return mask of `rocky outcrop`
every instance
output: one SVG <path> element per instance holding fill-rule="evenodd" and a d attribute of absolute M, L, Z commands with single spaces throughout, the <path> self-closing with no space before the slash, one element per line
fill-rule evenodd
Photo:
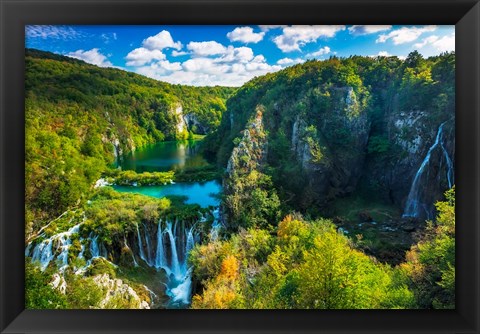
<path fill-rule="evenodd" d="M 440 127 L 445 116 L 439 119 L 433 119 L 426 111 L 416 110 L 391 112 L 386 118 L 384 131 L 388 136 L 391 151 L 395 153 L 395 159 L 372 159 L 368 164 L 367 169 L 368 173 L 364 173 L 364 177 L 371 183 L 375 182 L 379 184 L 385 196 L 394 204 L 405 210 L 408 206 L 409 194 L 411 199 L 416 196 L 410 194 L 414 186 L 415 178 L 419 172 L 423 172 L 415 186 L 421 187 L 422 191 L 418 193 L 419 198 L 415 199 L 422 208 L 414 217 L 420 219 L 430 219 L 434 217 L 435 210 L 433 205 L 437 201 L 442 200 L 444 191 L 453 185 L 453 173 L 455 157 L 455 124 L 453 118 L 446 120 L 439 137 Z"/>
<path fill-rule="evenodd" d="M 263 107 L 259 106 L 256 110 L 256 114 L 247 125 L 245 129 L 242 133 L 241 139 L 237 146 L 233 150 L 227 165 L 227 173 L 230 177 L 235 173 L 243 172 L 244 173 L 252 170 L 261 168 L 266 159 L 267 153 L 267 143 L 266 136 L 263 125 Z"/>
<path fill-rule="evenodd" d="M 311 177 L 311 185 L 317 195 L 319 203 L 332 198 L 352 192 L 355 188 L 362 171 L 365 159 L 366 149 L 370 128 L 370 124 L 366 112 L 360 107 L 352 86 L 332 89 L 333 108 L 326 113 L 321 114 L 321 119 L 307 119 L 301 113 L 297 115 L 292 127 L 291 146 L 298 161 Z"/>
<path fill-rule="evenodd" d="M 101 308 L 111 308 L 115 306 L 117 301 L 119 300 L 123 303 L 128 303 L 128 308 L 145 309 L 150 309 L 149 302 L 151 301 L 142 300 L 137 293 L 132 287 L 125 283 L 120 279 L 110 278 L 109 274 L 96 275 L 98 276 L 93 277 L 93 281 L 104 291 L 105 297 L 100 301 L 99 306 Z"/>
<path fill-rule="evenodd" d="M 183 119 L 185 124 L 189 131 L 191 131 L 197 134 L 201 134 L 206 135 L 210 130 L 210 128 L 204 124 L 199 121 L 197 116 L 192 113 L 188 113 L 183 115 Z"/>
<path fill-rule="evenodd" d="M 49 283 L 52 287 L 53 288 L 59 291 L 60 293 L 65 294 L 66 294 L 67 284 L 64 277 L 59 273 L 55 273 L 52 277 L 52 281 Z"/>
<path fill-rule="evenodd" d="M 175 125 L 177 134 L 181 134 L 188 130 L 187 125 L 184 118 L 183 109 L 182 105 L 178 103 L 179 104 L 174 105 L 173 110 L 172 108 L 171 112 L 175 117 L 176 123 Z"/>

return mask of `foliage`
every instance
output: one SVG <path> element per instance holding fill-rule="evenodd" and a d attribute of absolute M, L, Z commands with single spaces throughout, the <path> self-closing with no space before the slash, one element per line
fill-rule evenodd
<path fill-rule="evenodd" d="M 42 272 L 27 259 L 26 258 L 25 265 L 25 309 L 58 309 L 67 308 L 68 305 L 66 297 L 56 290 L 49 284 L 51 280 L 51 274 Z"/>
<path fill-rule="evenodd" d="M 163 198 L 159 199 L 138 194 L 128 193 L 120 193 L 115 191 L 109 187 L 104 187 L 99 189 L 89 202 L 85 207 L 85 215 L 87 219 L 81 227 L 81 232 L 84 237 L 88 237 L 89 233 L 92 232 L 99 236 L 99 240 L 103 242 L 107 245 L 111 245 L 115 242 L 122 242 L 125 233 L 135 231 L 137 224 L 144 222 L 158 223 L 158 218 L 163 214 L 167 213 L 171 203 L 169 199 Z"/>
<path fill-rule="evenodd" d="M 99 308 L 99 304 L 103 298 L 104 294 L 101 288 L 95 283 L 91 277 L 86 277 L 78 276 L 74 274 L 67 274 L 66 278 L 67 286 L 67 290 L 65 295 L 67 296 L 69 304 L 68 307 L 70 309 L 84 309 Z"/>
<path fill-rule="evenodd" d="M 280 201 L 275 191 L 272 186 L 271 178 L 263 173 L 254 170 L 245 175 L 235 175 L 230 181 L 234 188 L 234 190 L 224 196 L 224 202 L 230 216 L 229 225 L 232 230 L 236 230 L 239 227 L 247 228 L 255 226 L 268 229 L 274 227 L 270 224 L 277 219 L 280 213 Z"/>
<path fill-rule="evenodd" d="M 455 53 L 449 53 L 425 59 L 415 51 L 403 61 L 395 57 L 333 57 L 325 61 L 309 61 L 252 80 L 237 90 L 223 87 L 190 87 L 167 84 L 115 69 L 101 69 L 77 60 L 33 50 L 26 50 L 26 127 L 25 158 L 27 234 L 33 234 L 50 221 L 43 231 L 45 236 L 64 231 L 86 216 L 79 234 L 72 235 L 68 261 L 84 265 L 77 257 L 82 248 L 80 238 L 86 238 L 93 232 L 108 249 L 108 259 L 120 266 L 115 268 L 106 260 L 94 259 L 83 276 L 66 271 L 67 294 L 63 295 L 49 284 L 52 278 L 51 267 L 45 273 L 26 262 L 26 308 L 99 308 L 105 293 L 92 279 L 101 273 L 130 283 L 140 294 L 148 294 L 142 284 L 165 281 L 165 273 L 149 268 L 142 262 L 138 268 L 131 265 L 132 250 L 126 246 L 127 235 L 135 234 L 139 224 L 158 224 L 162 217 L 194 222 L 207 210 L 195 205 L 186 205 L 184 197 L 176 196 L 160 199 L 129 193 L 120 193 L 109 187 L 94 189 L 92 184 L 102 176 L 116 185 L 155 185 L 176 181 L 207 180 L 219 178 L 222 169 L 230 158 L 224 182 L 225 192 L 222 204 L 222 219 L 227 222 L 226 238 L 197 245 L 190 253 L 188 260 L 196 287 L 192 308 L 300 308 L 304 309 L 425 308 L 453 308 L 455 304 L 455 206 L 454 189 L 446 193 L 447 201 L 437 203 L 438 218 L 429 224 L 422 239 L 407 253 L 406 262 L 396 267 L 381 263 L 359 250 L 384 247 L 375 237 L 349 239 L 327 219 L 292 214 L 279 221 L 284 213 L 298 210 L 319 216 L 323 204 L 316 196 L 311 170 L 334 166 L 342 173 L 351 173 L 345 165 L 349 157 L 365 155 L 374 162 L 395 160 L 398 154 L 385 124 L 391 121 L 387 115 L 420 109 L 430 115 L 433 123 L 448 119 L 454 110 Z M 204 132 L 211 132 L 205 139 L 205 153 L 220 164 L 178 172 L 142 173 L 113 170 L 115 156 L 155 141 L 192 139 Z M 114 294 L 103 307 L 120 308 L 138 307 L 137 301 Z M 180 106 L 201 124 L 178 132 Z M 364 149 L 359 150 L 352 129 L 365 129 Z M 294 145 L 296 135 L 304 150 L 300 159 Z M 210 225 L 206 222 L 199 227 L 201 237 L 207 235 Z M 371 215 L 389 215 L 392 207 Z M 358 212 L 345 207 L 346 214 L 358 216 Z M 367 194 L 370 204 L 377 195 Z"/>
<path fill-rule="evenodd" d="M 190 261 L 194 266 L 194 275 L 203 283 L 203 292 L 194 296 L 192 308 L 321 308 L 325 309 L 342 308 L 407 308 L 413 306 L 413 296 L 399 276 L 399 272 L 387 265 L 380 264 L 362 253 L 354 249 L 347 238 L 336 231 L 334 226 L 329 221 L 321 220 L 312 222 L 304 221 L 299 217 L 287 216 L 278 226 L 275 239 L 264 230 L 250 229 L 233 236 L 230 240 L 196 247 L 190 254 Z"/>
<path fill-rule="evenodd" d="M 284 207 L 284 211 L 297 210 L 318 215 L 315 208 L 325 206 L 325 202 L 336 198 L 337 189 L 325 190 L 327 199 L 321 193 L 325 189 L 314 182 L 319 173 L 343 171 L 350 175 L 352 163 L 368 162 L 377 169 L 390 168 L 404 152 L 392 139 L 392 119 L 403 112 L 420 111 L 429 117 L 427 125 L 435 126 L 453 117 L 455 109 L 455 53 L 446 53 L 433 57 L 425 58 L 417 52 L 413 52 L 404 60 L 394 57 L 373 57 L 353 56 L 346 58 L 333 57 L 322 61 L 313 60 L 253 79 L 242 86 L 227 102 L 227 110 L 218 129 L 205 138 L 207 153 L 221 166 L 226 166 L 232 152 L 241 142 L 240 136 L 249 125 L 258 105 L 264 106 L 263 115 L 264 131 L 268 145 L 268 153 L 262 171 L 271 177 L 275 191 Z M 387 182 L 379 182 L 372 172 L 371 182 L 377 182 L 379 190 L 388 201 L 389 191 Z M 350 182 L 346 188 L 355 188 L 357 176 L 353 175 L 345 182 Z M 357 135 L 363 132 L 364 136 Z"/>
<path fill-rule="evenodd" d="M 216 128 L 225 109 L 225 101 L 235 89 L 226 87 L 193 87 L 169 84 L 113 68 L 100 68 L 82 61 L 37 50 L 27 49 L 25 61 L 26 66 L 25 81 L 25 183 L 26 229 L 27 235 L 36 231 L 46 222 L 85 201 L 93 184 L 107 167 L 112 165 L 116 155 L 133 150 L 137 147 L 163 140 L 188 139 L 188 131 L 177 133 L 176 124 L 181 121 L 176 109 L 182 105 L 183 114 L 192 114 L 207 132 Z"/>
<path fill-rule="evenodd" d="M 129 186 L 134 185 L 142 186 L 151 185 L 163 185 L 172 182 L 175 178 L 175 174 L 173 171 L 163 172 L 146 172 L 138 173 L 132 170 L 121 171 L 119 170 L 110 170 L 104 173 L 107 177 L 111 178 L 112 183 L 116 185 L 125 185 Z"/>
<path fill-rule="evenodd" d="M 415 294 L 415 297 L 420 308 L 428 308 L 451 309 L 455 308 L 455 186 L 445 193 L 446 201 L 437 203 L 436 206 L 438 212 L 436 221 L 429 223 L 425 232 L 425 236 L 415 245 L 411 249 L 407 254 L 407 259 L 406 263 L 402 264 L 401 268 L 408 277 L 410 285 Z"/>

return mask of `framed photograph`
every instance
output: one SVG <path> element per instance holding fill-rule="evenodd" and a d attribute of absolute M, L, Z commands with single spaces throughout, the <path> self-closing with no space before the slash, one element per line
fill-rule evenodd
<path fill-rule="evenodd" d="M 99 332 L 177 332 L 466 333 L 479 333 L 479 220 L 480 4 L 476 1 L 258 1 L 43 1 L 0 0 L 1 8 L 1 203 L 0 329 L 2 333 Z"/>

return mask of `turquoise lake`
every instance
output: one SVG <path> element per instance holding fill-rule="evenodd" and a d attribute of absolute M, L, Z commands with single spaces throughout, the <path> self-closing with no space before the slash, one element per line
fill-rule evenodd
<path fill-rule="evenodd" d="M 144 172 L 179 170 L 191 168 L 196 168 L 208 165 L 208 163 L 204 158 L 200 152 L 202 141 L 196 140 L 194 141 L 174 141 L 162 142 L 140 148 L 134 152 L 123 156 L 119 166 L 124 170 L 134 170 L 139 173 Z"/>
<path fill-rule="evenodd" d="M 162 186 L 141 186 L 137 187 L 129 186 L 113 186 L 118 191 L 123 192 L 138 193 L 154 197 L 160 198 L 171 195 L 187 196 L 186 204 L 198 204 L 203 207 L 214 206 L 218 206 L 220 202 L 216 195 L 218 195 L 221 191 L 221 185 L 219 181 L 214 180 L 201 183 L 199 182 L 183 183 L 169 184 Z"/>
<path fill-rule="evenodd" d="M 181 141 L 177 142 L 163 142 L 137 149 L 134 153 L 123 156 L 122 162 L 119 164 L 122 170 L 134 170 L 139 173 L 143 172 L 166 171 L 173 170 L 178 171 L 188 168 L 196 168 L 208 165 L 208 163 L 200 153 L 201 141 Z M 186 196 L 186 204 L 198 204 L 202 207 L 217 206 L 221 203 L 218 197 L 222 190 L 221 182 L 217 180 L 204 182 L 186 182 L 162 185 L 158 186 L 113 186 L 117 191 L 122 192 L 138 193 L 149 196 L 160 198 L 173 195 L 180 196 Z"/>

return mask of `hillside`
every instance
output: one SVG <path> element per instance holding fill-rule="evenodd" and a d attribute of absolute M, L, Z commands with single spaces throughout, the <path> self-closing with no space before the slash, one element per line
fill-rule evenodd
<path fill-rule="evenodd" d="M 222 87 L 190 87 L 163 83 L 117 69 L 96 67 L 73 59 L 35 50 L 27 50 L 25 118 L 26 308 L 82 308 L 313 309 L 342 309 L 455 308 L 455 53 L 448 53 L 426 59 L 414 51 L 404 60 L 394 57 L 353 57 L 310 61 L 253 79 L 237 89 Z M 125 160 L 132 167 L 120 170 Z M 202 141 L 186 140 L 201 137 Z"/>
<path fill-rule="evenodd" d="M 223 87 L 193 87 L 170 84 L 153 80 L 136 74 L 113 68 L 100 68 L 75 59 L 37 50 L 26 49 L 25 107 L 26 137 L 25 145 L 26 212 L 27 234 L 41 227 L 43 223 L 59 215 L 68 208 L 76 205 L 86 198 L 88 192 L 103 170 L 124 154 L 137 148 L 160 141 L 186 139 L 193 134 L 206 134 L 218 127 L 228 97 L 235 89 Z"/>
<path fill-rule="evenodd" d="M 434 203 L 442 198 L 444 191 L 452 186 L 455 149 L 454 141 L 455 87 L 455 54 L 446 54 L 426 59 L 416 52 L 412 52 L 404 62 L 396 57 L 352 57 L 344 59 L 332 58 L 325 61 L 310 61 L 253 80 L 245 84 L 227 101 L 227 110 L 218 131 L 208 136 L 211 157 L 216 157 L 219 164 L 226 167 L 232 151 L 243 142 L 246 147 L 244 130 L 249 128 L 253 118 L 262 117 L 265 152 L 257 168 L 270 177 L 285 210 L 295 210 L 316 215 L 335 214 L 331 203 L 346 196 L 360 194 L 364 197 L 390 205 L 402 212 L 407 204 L 412 184 L 431 147 L 437 142 L 426 167 L 427 171 L 420 176 L 423 188 L 418 195 L 419 206 L 409 216 L 432 219 L 435 214 Z M 246 160 L 251 151 L 242 153 Z"/>

